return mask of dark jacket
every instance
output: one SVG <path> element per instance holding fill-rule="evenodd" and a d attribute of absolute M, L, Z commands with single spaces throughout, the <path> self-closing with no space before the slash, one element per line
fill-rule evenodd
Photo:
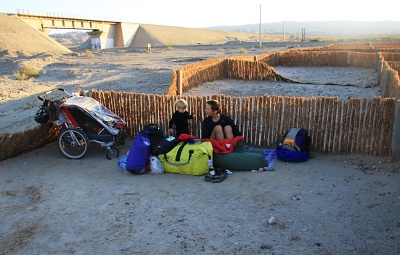
<path fill-rule="evenodd" d="M 220 125 L 221 125 L 223 129 L 225 126 L 230 125 L 232 128 L 232 130 L 234 137 L 238 136 L 242 136 L 242 134 L 234 122 L 229 116 L 222 114 L 220 114 L 220 118 L 218 122 L 214 122 L 212 119 L 212 116 L 209 116 L 204 119 L 202 123 L 202 138 L 210 138 L 211 134 L 215 127 L 215 126 Z"/>
<path fill-rule="evenodd" d="M 191 115 L 186 111 L 182 113 L 176 111 L 172 116 L 171 120 L 169 122 L 169 128 L 171 129 L 173 125 L 174 124 L 175 124 L 176 130 L 187 129 L 188 129 L 188 119 L 193 119 L 193 115 Z"/>

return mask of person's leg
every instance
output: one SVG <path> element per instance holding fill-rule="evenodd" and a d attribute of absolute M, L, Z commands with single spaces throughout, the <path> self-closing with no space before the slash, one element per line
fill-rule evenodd
<path fill-rule="evenodd" d="M 229 125 L 228 125 L 224 127 L 224 132 L 226 140 L 227 139 L 233 139 L 234 137 L 232 129 L 233 128 Z"/>
<path fill-rule="evenodd" d="M 177 129 L 176 131 L 175 138 L 178 139 L 179 137 L 182 133 L 181 134 L 180 130 Z"/>
<path fill-rule="evenodd" d="M 224 139 L 224 133 L 222 127 L 223 126 L 217 125 L 213 130 L 210 137 L 212 139 L 220 140 Z"/>

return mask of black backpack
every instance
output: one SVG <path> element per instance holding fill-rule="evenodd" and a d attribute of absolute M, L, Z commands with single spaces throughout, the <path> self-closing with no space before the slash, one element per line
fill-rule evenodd
<path fill-rule="evenodd" d="M 150 152 L 152 152 L 156 144 L 160 142 L 162 140 L 166 138 L 166 136 L 157 123 L 153 124 L 151 124 L 145 125 L 142 131 L 143 132 L 144 132 L 150 141 Z"/>
<path fill-rule="evenodd" d="M 170 140 L 166 138 L 160 140 L 152 149 L 150 152 L 152 155 L 157 156 L 161 154 L 165 154 L 172 150 L 173 148 L 181 142 L 182 142 L 181 140 L 177 139 Z"/>

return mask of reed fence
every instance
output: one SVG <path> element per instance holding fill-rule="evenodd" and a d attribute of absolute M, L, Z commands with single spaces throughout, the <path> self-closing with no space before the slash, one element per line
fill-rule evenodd
<path fill-rule="evenodd" d="M 398 75 L 400 72 L 400 61 L 387 61 L 389 67 L 394 70 L 397 71 Z"/>
<path fill-rule="evenodd" d="M 170 85 L 166 93 L 168 95 L 174 95 L 178 94 L 179 90 L 178 84 L 182 84 L 182 92 L 185 92 L 200 85 L 214 80 L 226 78 L 226 59 L 221 58 L 215 59 L 207 60 L 187 65 L 178 70 L 173 71 L 171 80 Z M 179 73 L 184 74 L 180 77 Z"/>
<path fill-rule="evenodd" d="M 46 124 L 40 125 L 32 129 L 29 129 L 23 132 L 11 134 L 7 133 L 0 134 L 0 161 L 5 159 L 19 155 L 33 150 L 34 149 L 41 147 L 50 142 L 55 140 L 59 131 L 59 127 L 49 123 L 50 124 Z"/>
<path fill-rule="evenodd" d="M 198 116 L 190 122 L 190 130 L 193 135 L 201 138 L 201 123 L 204 118 L 204 111 L 207 99 L 217 99 L 221 104 L 223 113 L 228 114 L 234 119 L 249 145 L 257 147 L 269 148 L 274 147 L 282 140 L 285 133 L 292 127 L 304 127 L 309 131 L 312 139 L 312 150 L 323 153 L 346 154 L 361 154 L 379 156 L 391 156 L 391 149 L 393 129 L 393 122 L 395 107 L 395 99 L 377 97 L 370 99 L 363 98 L 344 100 L 337 97 L 314 97 L 310 98 L 275 96 L 268 95 L 247 97 L 233 97 L 222 95 L 215 95 L 207 97 L 201 96 L 194 97 L 188 96 L 182 96 L 137 94 L 129 92 L 99 91 L 93 90 L 92 97 L 122 117 L 127 123 L 127 135 L 133 137 L 148 123 L 159 123 L 165 132 L 167 132 L 169 120 L 175 110 L 174 103 L 179 97 L 188 101 L 188 111 Z"/>
<path fill-rule="evenodd" d="M 393 97 L 397 99 L 400 99 L 400 81 L 399 74 L 398 70 L 397 70 L 392 67 L 398 67 L 398 63 L 400 62 L 394 61 L 396 62 L 390 61 L 385 61 L 382 55 L 380 55 L 377 67 L 378 75 L 378 81 L 379 85 L 383 88 L 385 98 L 386 97 Z"/>
<path fill-rule="evenodd" d="M 209 97 L 184 97 L 189 103 L 189 111 L 198 115 L 191 123 L 191 130 L 194 135 L 201 136 L 201 121 L 204 117 L 204 108 L 207 100 L 211 98 L 218 99 L 222 104 L 224 113 L 231 113 L 251 146 L 273 147 L 283 138 L 283 134 L 291 127 L 300 126 L 309 130 L 313 141 L 312 146 L 314 150 L 324 153 L 351 154 L 351 153 L 381 156 L 391 155 L 392 140 L 395 117 L 396 100 L 400 99 L 399 63 L 400 59 L 400 43 L 371 43 L 367 44 L 346 44 L 276 52 L 270 52 L 256 56 L 242 56 L 229 59 L 213 59 L 191 64 L 173 71 L 170 85 L 165 95 L 151 95 L 130 93 L 93 91 L 91 96 L 125 119 L 128 124 L 127 135 L 134 136 L 146 123 L 162 123 L 166 132 L 166 125 L 174 110 L 174 101 L 179 98 L 180 89 L 184 92 L 207 82 L 219 79 L 229 78 L 255 80 L 286 80 L 276 72 L 272 66 L 348 66 L 376 68 L 378 77 L 378 83 L 384 90 L 387 98 L 359 99 L 343 100 L 339 98 L 321 97 L 308 98 L 263 96 L 249 97 L 229 97 L 222 95 L 216 95 Z M 15 134 L 0 134 L 0 160 L 15 156 L 41 146 L 55 139 L 59 129 L 49 124 Z"/>
<path fill-rule="evenodd" d="M 400 61 L 400 53 L 394 53 L 382 52 L 381 54 L 385 61 Z"/>
<path fill-rule="evenodd" d="M 368 68 L 376 68 L 377 64 L 377 57 L 376 53 L 364 53 L 345 51 L 340 52 L 320 51 L 283 51 L 285 52 L 263 54 L 257 57 L 257 61 L 253 60 L 249 61 L 244 58 L 222 59 L 207 60 L 200 62 L 187 65 L 179 69 L 173 71 L 170 85 L 166 93 L 168 95 L 177 95 L 181 92 L 183 93 L 204 83 L 219 79 L 229 78 L 251 80 L 286 81 L 290 81 L 277 73 L 272 65 L 291 66 L 352 66 Z"/>

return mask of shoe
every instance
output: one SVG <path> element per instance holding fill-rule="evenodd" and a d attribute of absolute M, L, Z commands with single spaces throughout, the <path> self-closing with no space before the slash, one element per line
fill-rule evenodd
<path fill-rule="evenodd" d="M 205 181 L 208 181 L 216 183 L 222 182 L 223 180 L 227 178 L 227 174 L 225 169 L 216 169 L 216 174 L 214 176 L 209 174 L 206 174 L 205 177 Z"/>
<path fill-rule="evenodd" d="M 214 177 L 211 181 L 211 182 L 218 183 L 222 182 L 226 177 L 228 175 L 225 173 L 223 174 L 214 176 Z"/>
<path fill-rule="evenodd" d="M 210 181 L 215 177 L 209 174 L 206 174 L 205 177 L 205 181 Z"/>
<path fill-rule="evenodd" d="M 204 181 L 216 182 L 220 182 L 224 179 L 227 177 L 223 177 L 220 175 L 215 175 L 213 176 L 209 174 L 206 174 L 204 179 L 206 180 Z"/>

